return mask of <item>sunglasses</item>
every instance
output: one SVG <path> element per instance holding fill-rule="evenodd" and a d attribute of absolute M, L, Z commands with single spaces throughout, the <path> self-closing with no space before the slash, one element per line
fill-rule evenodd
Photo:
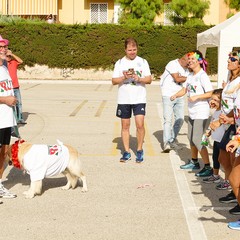
<path fill-rule="evenodd" d="M 0 46 L 0 48 L 8 48 L 8 46 L 6 45 L 4 46 Z"/>
<path fill-rule="evenodd" d="M 238 61 L 239 60 L 233 57 L 229 57 L 229 60 L 232 62 Z"/>

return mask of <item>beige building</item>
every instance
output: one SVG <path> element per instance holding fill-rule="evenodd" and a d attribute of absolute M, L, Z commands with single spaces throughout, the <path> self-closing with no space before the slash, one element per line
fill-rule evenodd
<path fill-rule="evenodd" d="M 0 14 L 3 15 L 16 16 L 20 16 L 26 18 L 33 17 L 38 17 L 42 19 L 46 18 L 51 13 L 54 17 L 55 21 L 66 24 L 91 23 L 114 23 L 114 15 L 116 20 L 117 18 L 114 14 L 114 9 L 119 7 L 115 4 L 114 6 L 114 0 L 0 0 Z"/>
<path fill-rule="evenodd" d="M 114 1 L 112 0 L 109 1 L 105 0 L 58 0 L 58 18 L 57 18 L 59 22 L 68 24 L 83 23 L 113 23 L 114 21 Z"/>
<path fill-rule="evenodd" d="M 210 7 L 207 15 L 205 15 L 203 19 L 206 25 L 216 25 L 226 20 L 227 19 L 227 15 L 231 12 L 233 12 L 226 4 L 224 0 L 210 0 Z M 164 13 L 160 16 L 156 18 L 156 22 L 159 24 L 167 25 L 171 25 L 171 23 L 168 18 L 169 15 L 173 14 L 172 10 L 169 7 L 169 3 L 172 1 L 170 0 L 164 0 Z"/>
<path fill-rule="evenodd" d="M 38 17 L 42 19 L 46 18 L 48 14 L 53 14 L 55 21 L 66 24 L 73 24 L 96 23 L 117 23 L 118 19 L 118 15 L 120 8 L 118 4 L 114 3 L 114 0 L 0 0 L 1 15 L 19 16 L 27 18 L 32 17 Z M 227 19 L 227 15 L 230 11 L 229 7 L 225 4 L 224 0 L 210 0 L 211 3 L 208 15 L 204 16 L 204 22 L 207 24 L 215 25 Z M 164 13 L 160 16 L 156 18 L 156 24 L 170 25 L 171 23 L 168 18 L 169 14 L 172 14 L 172 12 L 168 5 L 171 0 L 164 0 L 165 5 L 164 9 Z"/>

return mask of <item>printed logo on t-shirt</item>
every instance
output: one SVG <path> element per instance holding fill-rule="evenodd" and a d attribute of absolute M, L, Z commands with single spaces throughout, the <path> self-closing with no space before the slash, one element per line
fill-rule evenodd
<path fill-rule="evenodd" d="M 59 152 L 61 151 L 61 147 L 58 145 L 48 145 L 48 155 L 54 155 L 58 156 Z"/>
<path fill-rule="evenodd" d="M 236 105 L 233 109 L 235 121 L 236 120 L 240 119 L 239 118 L 239 113 L 240 109 L 236 108 L 238 107 Z"/>
<path fill-rule="evenodd" d="M 197 86 L 194 86 L 190 84 L 187 85 L 187 90 L 188 92 L 192 92 L 196 93 L 196 90 Z"/>
<path fill-rule="evenodd" d="M 10 91 L 12 89 L 12 85 L 10 81 L 8 80 L 3 80 L 5 81 L 1 81 L 0 84 L 0 91 L 1 93 L 4 92 Z"/>
<path fill-rule="evenodd" d="M 140 78 L 142 75 L 142 71 L 140 71 L 136 70 L 135 72 Z"/>
<path fill-rule="evenodd" d="M 228 100 L 226 100 L 222 99 L 221 104 L 223 106 L 228 109 L 229 109 Z"/>

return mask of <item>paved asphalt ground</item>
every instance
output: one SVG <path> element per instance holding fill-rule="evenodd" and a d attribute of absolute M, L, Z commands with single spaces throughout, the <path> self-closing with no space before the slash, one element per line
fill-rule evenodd
<path fill-rule="evenodd" d="M 178 139 L 182 147 L 178 152 L 162 153 L 162 105 L 158 82 L 147 86 L 148 101 L 147 108 L 145 145 L 144 143 L 145 161 L 141 164 L 135 163 L 136 139 L 134 122 L 132 122 L 131 137 L 132 161 L 125 163 L 119 163 L 122 147 L 120 135 L 120 120 L 115 117 L 117 86 L 112 86 L 110 82 L 62 81 L 21 81 L 24 117 L 28 123 L 19 129 L 23 139 L 33 143 L 55 144 L 57 139 L 74 146 L 79 150 L 87 179 L 89 191 L 85 193 L 81 193 L 81 186 L 74 190 L 64 191 L 60 188 L 66 183 L 66 179 L 61 175 L 51 178 L 45 179 L 43 185 L 43 194 L 32 199 L 25 199 L 21 192 L 26 190 L 30 182 L 28 175 L 8 165 L 4 174 L 5 180 L 5 186 L 18 195 L 16 199 L 3 199 L 3 204 L 0 205 L 1 217 L 0 221 L 1 231 L 0 239 L 9 240 L 17 239 L 22 240 L 30 239 L 39 240 L 51 239 L 56 240 L 144 240 L 189 240 L 224 240 L 228 239 L 235 240 L 240 238 L 239 232 L 228 228 L 226 224 L 230 221 L 235 221 L 240 217 L 231 215 L 227 211 L 236 205 L 218 203 L 218 198 L 227 195 L 228 190 L 216 190 L 214 184 L 204 184 L 200 178 L 195 177 L 194 173 L 178 169 L 190 157 L 189 144 L 186 136 L 187 130 L 185 121 Z M 211 155 L 211 146 L 209 150 Z"/>

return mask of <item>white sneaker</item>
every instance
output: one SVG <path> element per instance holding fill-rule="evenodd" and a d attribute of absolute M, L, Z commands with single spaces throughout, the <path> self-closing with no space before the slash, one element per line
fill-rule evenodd
<path fill-rule="evenodd" d="M 221 179 L 219 175 L 216 176 L 212 175 L 208 177 L 203 179 L 203 182 L 206 183 L 218 183 L 222 180 Z"/>
<path fill-rule="evenodd" d="M 6 198 L 10 199 L 11 198 L 16 198 L 17 196 L 17 195 L 10 192 L 9 191 L 9 190 L 5 188 L 1 183 L 0 186 L 0 198 Z"/>
<path fill-rule="evenodd" d="M 169 150 L 173 150 L 172 149 L 169 143 L 167 143 L 164 145 L 163 151 L 164 153 L 168 153 L 171 151 Z"/>

